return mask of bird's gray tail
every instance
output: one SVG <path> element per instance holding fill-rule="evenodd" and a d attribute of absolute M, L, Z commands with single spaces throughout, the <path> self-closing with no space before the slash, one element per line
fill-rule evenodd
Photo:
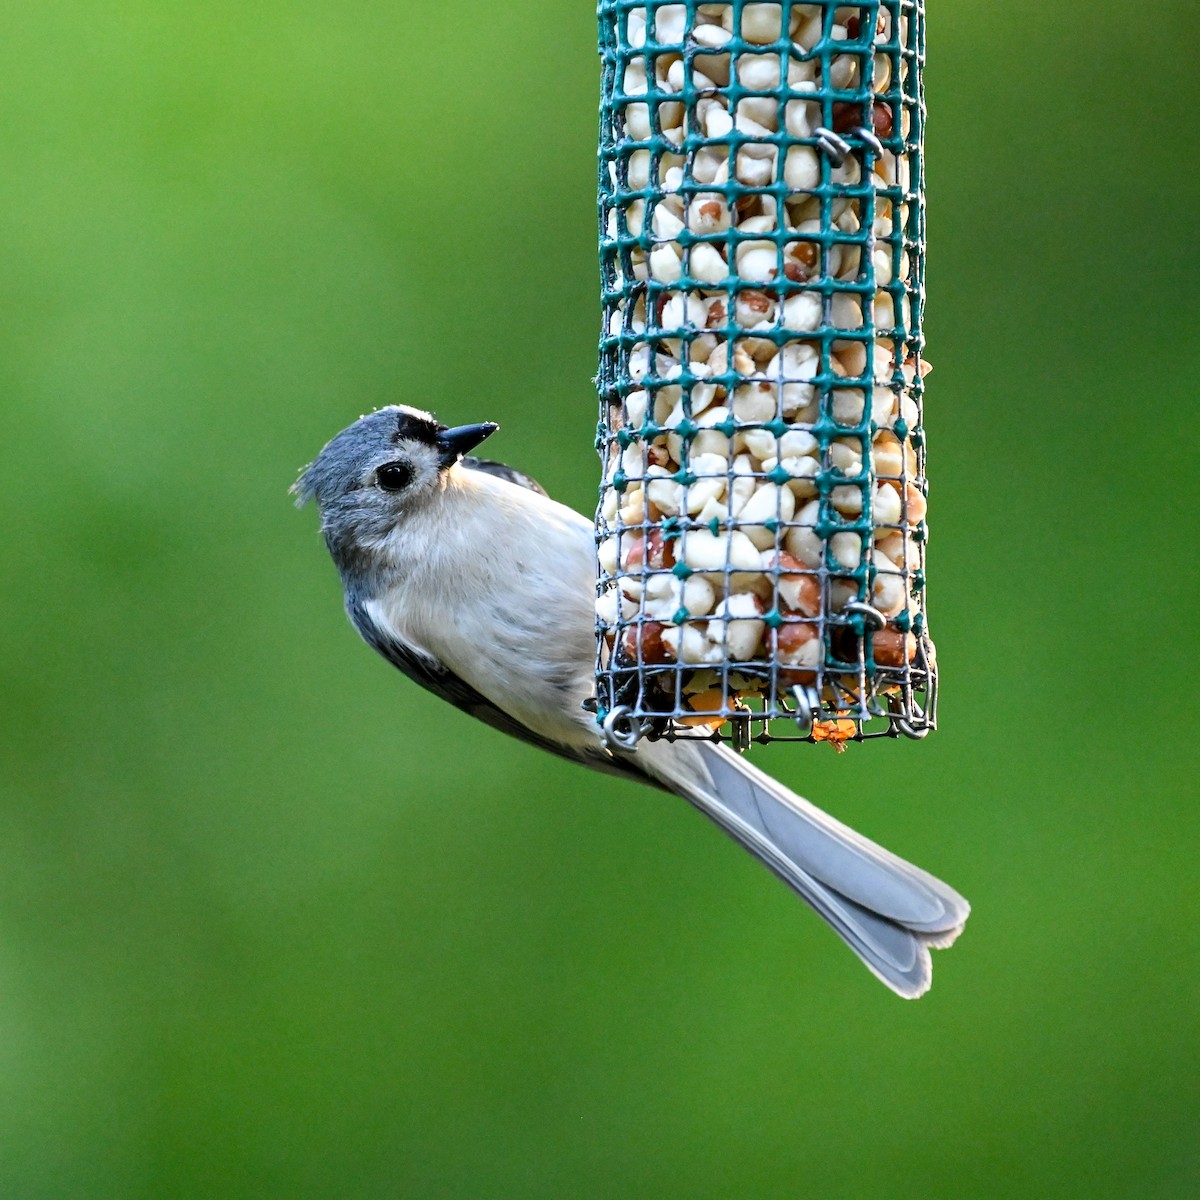
<path fill-rule="evenodd" d="M 709 743 L 643 743 L 635 757 L 646 771 L 696 806 L 789 885 L 826 920 L 875 975 L 903 998 L 916 998 L 928 990 L 931 982 L 930 947 L 949 947 L 961 931 L 971 908 L 964 898 L 942 881 L 882 848 L 793 793 L 724 746 Z"/>

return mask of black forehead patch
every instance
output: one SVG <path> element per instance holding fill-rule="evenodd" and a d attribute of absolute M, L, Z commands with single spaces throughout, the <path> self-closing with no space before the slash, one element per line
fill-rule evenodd
<path fill-rule="evenodd" d="M 444 427 L 428 417 L 415 413 L 402 411 L 397 414 L 397 425 L 393 440 L 412 440 L 425 444 L 432 445 Z"/>

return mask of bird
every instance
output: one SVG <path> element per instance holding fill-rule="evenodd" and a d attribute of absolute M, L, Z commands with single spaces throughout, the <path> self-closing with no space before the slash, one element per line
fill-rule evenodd
<path fill-rule="evenodd" d="M 594 702 L 596 553 L 593 521 L 553 499 L 524 472 L 470 453 L 500 428 L 494 421 L 447 427 L 425 410 L 390 404 L 359 418 L 329 441 L 291 487 L 298 507 L 315 500 L 324 541 L 340 576 L 347 616 L 365 643 L 423 688 L 492 727 L 580 765 L 641 782 L 682 797 L 764 864 L 826 921 L 875 976 L 901 997 L 916 998 L 932 983 L 930 949 L 947 947 L 958 937 L 971 909 L 952 887 L 885 849 L 797 795 L 725 745 L 704 739 L 644 739 L 631 751 L 609 744 L 585 702 Z"/>

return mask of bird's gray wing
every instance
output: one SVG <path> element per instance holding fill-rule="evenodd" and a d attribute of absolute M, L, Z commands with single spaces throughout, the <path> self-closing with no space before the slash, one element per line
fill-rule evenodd
<path fill-rule="evenodd" d="M 358 632 L 369 645 L 412 680 L 435 695 L 495 729 L 564 758 L 619 777 L 636 779 L 649 785 L 669 790 L 656 780 L 649 777 L 635 763 L 616 758 L 599 746 L 592 750 L 581 750 L 549 740 L 524 725 L 484 696 L 433 656 L 406 643 L 374 622 L 359 597 L 347 597 L 347 613 Z"/>
<path fill-rule="evenodd" d="M 464 456 L 460 461 L 461 466 L 488 474 L 545 496 L 549 495 L 542 486 L 528 475 L 505 464 L 490 460 L 486 460 L 470 456 Z"/>

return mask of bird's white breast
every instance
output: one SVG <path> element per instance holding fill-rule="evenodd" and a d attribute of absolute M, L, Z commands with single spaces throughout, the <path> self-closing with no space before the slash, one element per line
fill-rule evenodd
<path fill-rule="evenodd" d="M 394 582 L 366 605 L 371 618 L 417 649 L 424 650 L 497 705 L 540 734 L 567 745 L 592 746 L 599 740 L 593 717 L 581 709 L 581 702 L 593 693 L 595 544 L 590 520 L 544 496 L 480 472 L 455 469 L 437 501 L 398 526 L 387 553 L 396 566 Z"/>

